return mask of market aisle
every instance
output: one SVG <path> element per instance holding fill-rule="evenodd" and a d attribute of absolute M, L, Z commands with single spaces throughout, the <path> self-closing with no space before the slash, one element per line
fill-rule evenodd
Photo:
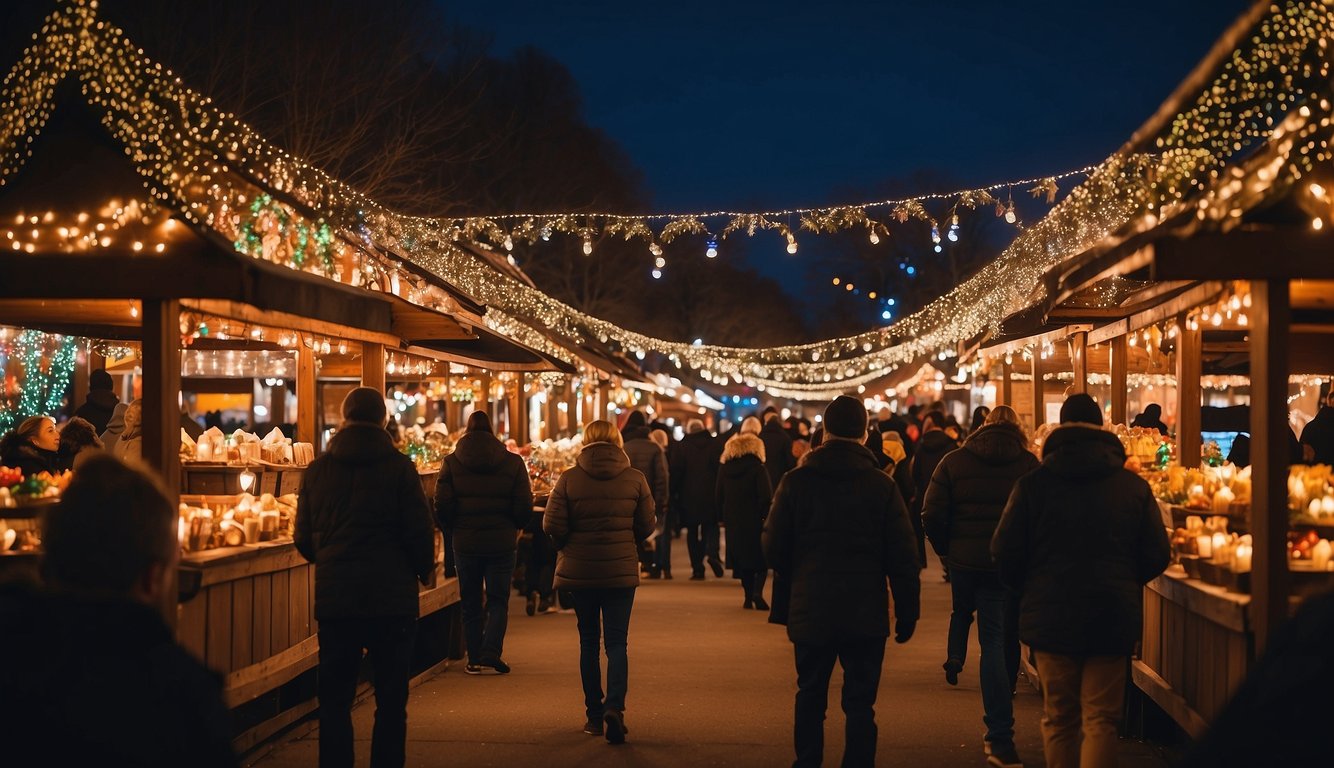
<path fill-rule="evenodd" d="M 612 748 L 601 738 L 581 734 L 583 715 L 574 614 L 524 615 L 522 599 L 511 599 L 511 619 L 504 657 L 514 670 L 509 676 L 474 677 L 463 674 L 461 662 L 411 692 L 407 753 L 409 766 L 538 766 L 548 768 L 583 765 L 768 767 L 791 764 L 790 733 L 795 674 L 790 647 L 782 628 L 767 623 L 765 614 L 742 610 L 740 587 L 730 578 L 693 583 L 683 542 L 674 547 L 675 581 L 646 581 L 638 592 L 630 632 L 630 682 L 626 719 L 629 731 L 626 745 Z M 975 643 L 958 688 L 946 686 L 941 669 L 950 595 L 937 564 L 923 576 L 923 617 L 913 641 L 903 646 L 889 642 L 877 709 L 880 738 L 877 764 L 926 767 L 984 766 Z M 1039 733 L 1040 697 L 1022 680 L 1016 704 L 1017 744 L 1029 767 L 1042 765 Z M 279 747 L 253 765 L 275 768 L 316 765 L 317 734 L 313 732 Z M 826 731 L 826 765 L 837 765 L 842 749 L 843 716 L 837 704 L 840 679 L 836 670 Z M 359 765 L 368 761 L 373 706 L 368 700 L 355 711 Z M 1168 765 L 1144 745 L 1126 744 L 1125 767 Z"/>

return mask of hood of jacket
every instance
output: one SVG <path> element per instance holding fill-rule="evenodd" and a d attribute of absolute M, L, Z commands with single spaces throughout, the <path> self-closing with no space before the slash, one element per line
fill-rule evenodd
<path fill-rule="evenodd" d="M 882 451 L 891 461 L 894 465 L 898 465 L 907 458 L 906 449 L 901 441 L 885 439 L 882 443 Z"/>
<path fill-rule="evenodd" d="M 985 425 L 968 437 L 963 448 L 987 463 L 993 465 L 1005 465 L 1017 460 L 1027 451 L 1027 439 L 1018 425 L 1005 422 L 999 422 Z"/>
<path fill-rule="evenodd" d="M 510 452 L 504 446 L 492 433 L 479 431 L 466 433 L 459 439 L 452 455 L 467 469 L 476 472 L 492 472 L 503 465 Z"/>
<path fill-rule="evenodd" d="M 756 456 L 761 462 L 765 462 L 765 447 L 763 442 L 758 436 L 746 433 L 733 436 L 727 442 L 719 462 L 725 464 L 735 459 L 748 455 Z"/>
<path fill-rule="evenodd" d="M 874 455 L 861 443 L 843 439 L 831 439 L 826 437 L 825 441 L 817 448 L 805 454 L 804 468 L 812 469 L 822 474 L 837 477 L 851 476 L 869 469 L 880 470 L 880 466 Z"/>
<path fill-rule="evenodd" d="M 1116 435 L 1099 427 L 1074 423 L 1061 426 L 1053 430 L 1045 440 L 1042 453 L 1043 466 L 1060 476 L 1071 478 L 1087 478 L 1107 476 L 1121 469 L 1126 459 L 1124 448 Z"/>
<path fill-rule="evenodd" d="M 638 426 L 628 427 L 622 431 L 622 437 L 624 442 L 628 442 L 632 440 L 641 439 L 649 439 L 650 427 L 646 426 Z"/>
<path fill-rule="evenodd" d="M 330 443 L 328 454 L 335 462 L 353 464 L 368 463 L 399 453 L 387 431 L 378 425 L 365 423 L 352 422 L 344 425 L 334 436 Z"/>
<path fill-rule="evenodd" d="M 611 443 L 598 442 L 586 445 L 581 451 L 577 459 L 577 465 L 594 478 L 604 480 L 614 478 L 631 467 L 629 459 L 623 450 Z"/>
<path fill-rule="evenodd" d="M 101 437 L 105 441 L 108 436 L 119 436 L 124 430 L 124 415 L 128 408 L 128 404 L 123 402 L 116 404 L 106 428 Z"/>
<path fill-rule="evenodd" d="M 942 430 L 933 430 L 923 434 L 918 443 L 918 449 L 923 452 L 944 454 L 956 448 L 958 444 Z"/>

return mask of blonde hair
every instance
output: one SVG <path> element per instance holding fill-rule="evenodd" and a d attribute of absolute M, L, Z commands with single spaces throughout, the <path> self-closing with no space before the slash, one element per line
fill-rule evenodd
<path fill-rule="evenodd" d="M 1019 425 L 1021 424 L 1018 414 L 1014 409 L 1007 405 L 998 405 L 990 412 L 985 421 L 986 424 L 992 424 L 1004 422 Z"/>
<path fill-rule="evenodd" d="M 754 434 L 758 435 L 762 431 L 759 419 L 753 416 L 749 416 L 744 419 L 739 430 L 741 434 Z"/>
<path fill-rule="evenodd" d="M 583 441 L 585 445 L 601 442 L 610 443 L 620 448 L 624 447 L 621 434 L 612 423 L 604 420 L 595 420 L 588 423 L 584 426 Z"/>
<path fill-rule="evenodd" d="M 656 444 L 665 451 L 669 444 L 669 439 L 667 433 L 661 430 L 651 430 L 648 437 Z"/>

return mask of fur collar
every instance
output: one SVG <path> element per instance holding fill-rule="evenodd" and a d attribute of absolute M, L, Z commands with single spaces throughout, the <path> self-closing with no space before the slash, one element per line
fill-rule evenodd
<path fill-rule="evenodd" d="M 745 433 L 740 433 L 729 439 L 726 444 L 719 463 L 726 463 L 731 460 L 746 455 L 756 455 L 762 462 L 766 461 L 764 442 L 756 435 Z"/>

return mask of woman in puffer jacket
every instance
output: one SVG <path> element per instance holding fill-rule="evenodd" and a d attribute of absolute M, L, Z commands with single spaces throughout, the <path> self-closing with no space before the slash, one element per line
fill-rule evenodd
<path fill-rule="evenodd" d="M 554 587 L 571 591 L 580 634 L 580 666 L 586 709 L 585 734 L 605 734 L 608 743 L 619 744 L 625 740 L 624 713 L 628 674 L 627 641 L 629 620 L 639 578 L 638 545 L 653 533 L 656 523 L 654 498 L 644 474 L 632 468 L 622 446 L 622 436 L 610 422 L 599 420 L 585 425 L 583 448 L 574 467 L 562 474 L 551 494 L 542 525 L 558 552 Z M 599 634 L 604 633 L 607 656 L 607 690 L 602 688 Z"/>

